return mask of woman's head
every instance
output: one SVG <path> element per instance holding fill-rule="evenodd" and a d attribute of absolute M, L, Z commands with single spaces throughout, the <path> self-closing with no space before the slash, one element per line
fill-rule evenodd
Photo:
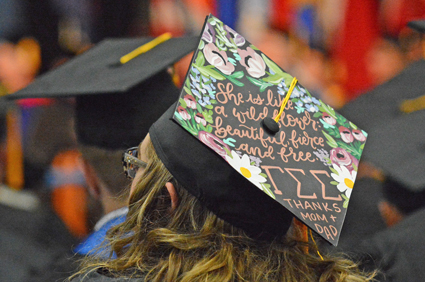
<path fill-rule="evenodd" d="M 170 119 L 173 115 L 175 105 L 173 105 L 151 127 L 149 131 L 151 141 L 156 153 L 166 168 L 177 182 L 188 192 L 201 202 L 206 208 L 220 218 L 234 226 L 242 229 L 253 238 L 270 240 L 285 235 L 291 224 L 293 216 L 288 210 L 250 182 L 230 165 L 211 148 L 195 138 L 177 123 Z"/>
<path fill-rule="evenodd" d="M 225 228 L 229 234 L 233 234 L 237 229 L 240 236 L 244 232 L 234 227 L 217 217 L 210 211 L 197 199 L 176 181 L 156 153 L 150 138 L 149 133 L 139 147 L 139 151 L 138 158 L 147 164 L 145 167 L 139 167 L 131 186 L 131 193 L 129 203 L 130 207 L 129 218 L 137 218 L 137 222 L 142 223 L 144 220 L 147 225 L 143 227 L 147 230 L 164 227 L 179 231 L 188 234 L 201 232 L 203 228 L 211 229 L 212 228 Z M 226 231 L 223 229 L 219 233 Z"/>
<path fill-rule="evenodd" d="M 133 276 L 142 275 L 148 281 L 322 281 L 366 281 L 364 276 L 357 274 L 355 265 L 348 260 L 320 259 L 315 253 L 315 246 L 309 246 L 311 253 L 306 252 L 306 243 L 282 236 L 272 241 L 257 240 L 247 235 L 245 231 L 221 219 L 208 209 L 202 202 L 192 195 L 175 179 L 162 162 L 148 136 L 139 147 L 139 157 L 147 166 L 139 168 L 133 181 L 129 203 L 129 211 L 126 222 L 114 229 L 109 235 L 112 249 L 117 255 L 117 259 L 99 263 L 95 266 L 107 267 L 112 274 Z"/>

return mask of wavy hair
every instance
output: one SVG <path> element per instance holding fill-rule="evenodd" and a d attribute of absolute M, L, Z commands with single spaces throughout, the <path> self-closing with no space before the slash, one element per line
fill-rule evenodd
<path fill-rule="evenodd" d="M 155 153 L 152 143 L 149 143 L 146 152 L 150 162 L 130 198 L 128 215 L 126 221 L 109 232 L 108 238 L 111 249 L 118 257 L 104 261 L 97 261 L 87 258 L 79 274 L 102 269 L 112 276 L 125 277 L 142 277 L 147 281 L 189 282 L 204 281 L 224 282 L 229 281 L 316 281 L 372 281 L 375 273 L 367 274 L 360 271 L 355 263 L 346 258 L 325 256 L 321 259 L 315 252 L 315 246 L 308 246 L 310 252 L 306 254 L 306 243 L 300 242 L 292 238 L 277 238 L 272 242 L 254 240 L 246 235 L 243 230 L 236 228 L 219 218 L 203 206 L 199 201 L 176 182 Z M 175 185 L 179 198 L 179 203 L 175 209 L 171 211 L 171 200 L 164 184 L 170 181 Z"/>

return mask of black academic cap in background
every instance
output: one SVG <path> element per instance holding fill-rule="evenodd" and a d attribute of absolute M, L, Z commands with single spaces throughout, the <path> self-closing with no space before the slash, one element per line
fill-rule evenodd
<path fill-rule="evenodd" d="M 407 26 L 421 33 L 425 33 L 425 20 L 416 20 L 408 22 Z"/>
<path fill-rule="evenodd" d="M 425 125 L 425 110 L 421 110 L 413 113 L 403 115 L 394 120 L 390 121 L 386 124 L 374 129 L 372 137 L 368 139 L 368 145 L 364 152 L 364 158 L 378 168 L 382 170 L 387 179 L 384 189 L 386 196 L 395 199 L 401 205 L 410 206 L 414 205 L 412 201 L 403 196 L 403 189 L 408 194 L 425 194 L 425 133 L 424 129 Z M 424 200 L 420 205 L 425 206 L 425 198 Z"/>
<path fill-rule="evenodd" d="M 178 90 L 167 70 L 169 66 L 196 49 L 197 37 L 174 38 L 168 39 L 162 36 L 163 40 L 147 38 L 107 39 L 55 69 L 39 77 L 27 87 L 8 96 L 11 99 L 44 97 L 49 98 L 76 97 L 76 125 L 78 140 L 83 144 L 109 149 L 121 149 L 138 144 L 146 134 L 150 125 L 177 98 Z M 148 47 L 145 52 L 124 63 L 119 62 L 121 58 L 135 50 Z"/>
<path fill-rule="evenodd" d="M 425 60 L 422 59 L 411 64 L 395 77 L 383 84 L 378 86 L 372 90 L 363 94 L 354 100 L 346 104 L 340 111 L 346 118 L 355 120 L 357 125 L 367 131 L 371 131 L 375 127 L 385 123 L 404 114 L 410 107 L 405 107 L 410 104 L 414 107 L 418 105 L 416 99 L 424 95 L 425 83 Z"/>
<path fill-rule="evenodd" d="M 416 112 L 404 115 L 381 126 L 374 129 L 374 136 L 368 139 L 368 145 L 364 152 L 366 160 L 384 171 L 385 174 L 403 183 L 414 191 L 425 189 L 425 133 L 424 129 L 425 125 L 425 110 L 421 110 Z"/>
<path fill-rule="evenodd" d="M 211 14 L 206 20 L 198 47 L 194 54 L 178 101 L 150 129 L 151 140 L 159 157 L 177 181 L 219 217 L 254 237 L 268 239 L 286 235 L 294 216 L 333 245 L 337 244 L 357 172 L 358 165 L 367 137 L 366 133 L 317 98 L 263 53 L 239 34 Z"/>

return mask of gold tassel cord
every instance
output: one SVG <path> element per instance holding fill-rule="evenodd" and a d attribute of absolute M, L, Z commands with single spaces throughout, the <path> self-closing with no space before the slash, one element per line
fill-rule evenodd
<path fill-rule="evenodd" d="M 285 101 L 283 101 L 278 114 L 274 119 L 276 123 L 278 123 L 281 116 L 290 97 L 292 93 L 292 92 L 296 85 L 298 81 L 295 77 L 294 77 L 292 81 L 289 89 L 284 100 Z"/>
<path fill-rule="evenodd" d="M 171 33 L 164 33 L 151 41 L 141 46 L 129 53 L 125 55 L 120 58 L 120 64 L 124 64 L 142 54 L 147 52 L 155 47 L 160 44 L 168 40 L 172 37 Z"/>
<path fill-rule="evenodd" d="M 324 260 L 318 249 L 317 245 L 312 234 L 311 228 L 310 230 L 310 236 L 312 240 L 312 241 L 314 244 L 316 248 L 317 252 L 317 253 L 323 262 L 323 260 Z"/>
<path fill-rule="evenodd" d="M 423 110 L 425 109 L 425 95 L 419 97 L 414 99 L 404 100 L 400 105 L 400 111 L 402 111 L 404 113 L 411 113 L 416 111 Z"/>

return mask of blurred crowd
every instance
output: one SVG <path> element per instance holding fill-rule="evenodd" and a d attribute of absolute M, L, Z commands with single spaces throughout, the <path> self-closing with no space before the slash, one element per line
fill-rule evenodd
<path fill-rule="evenodd" d="M 123 37 L 158 36 L 168 31 L 174 36 L 199 35 L 206 15 L 213 14 L 240 33 L 277 63 L 283 69 L 294 76 L 316 97 L 338 110 L 396 76 L 407 67 L 423 58 L 421 34 L 405 26 L 410 20 L 425 18 L 425 0 L 253 0 L 122 0 L 118 1 L 96 0 L 0 0 L 0 96 L 9 95 L 23 88 L 36 78 L 60 65 L 106 38 Z M 81 161 L 73 128 L 74 118 L 73 98 L 39 98 L 21 100 L 11 107 L 5 100 L 0 100 L 2 110 L 0 129 L 0 204 L 4 205 L 4 213 L 0 210 L 0 230 L 9 228 L 18 229 L 26 226 L 35 237 L 44 239 L 33 252 L 48 252 L 45 246 L 49 245 L 51 250 L 77 244 L 91 232 L 100 216 L 99 207 L 86 191 L 87 183 L 81 168 Z M 369 217 L 371 228 L 351 240 L 356 240 L 385 228 L 384 222 L 378 215 L 377 199 L 382 197 L 382 191 L 373 183 L 366 197 L 372 198 L 369 208 L 359 208 L 365 213 L 361 218 Z M 366 166 L 359 168 L 358 177 L 367 177 L 366 183 L 383 180 L 379 170 Z M 25 222 L 13 222 L 2 215 L 13 211 L 34 214 Z M 190 56 L 186 56 L 176 67 L 180 80 L 185 76 Z M 347 241 L 340 240 L 344 247 L 358 241 Z M 346 222 L 350 225 L 349 218 L 361 217 L 348 213 Z M 366 228 L 362 223 L 354 227 L 354 220 L 352 229 Z M 38 268 L 33 262 L 28 262 L 29 268 Z M 20 248 L 10 247 L 7 251 L 15 252 Z M 23 281 L 23 276 L 9 281 Z M 0 234 L 0 244 L 5 244 Z"/>

